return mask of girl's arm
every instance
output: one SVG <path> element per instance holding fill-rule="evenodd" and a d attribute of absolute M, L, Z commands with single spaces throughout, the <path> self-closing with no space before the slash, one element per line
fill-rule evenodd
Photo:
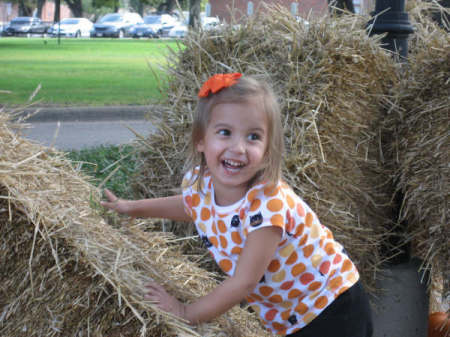
<path fill-rule="evenodd" d="M 180 221 L 192 221 L 192 219 L 185 211 L 182 195 L 178 195 L 169 197 L 137 200 L 125 200 L 117 198 L 112 192 L 105 188 L 105 194 L 109 201 L 102 201 L 101 205 L 105 207 L 116 211 L 122 214 L 126 214 L 132 217 L 147 218 L 149 217 L 154 218 L 162 218 Z"/>
<path fill-rule="evenodd" d="M 222 314 L 227 311 L 235 305 L 240 303 L 245 297 L 251 293 L 259 282 L 272 259 L 282 236 L 282 229 L 275 227 L 265 227 L 252 232 L 248 236 L 247 241 L 239 259 L 234 275 L 226 280 L 209 294 L 200 298 L 194 303 L 184 305 L 174 298 L 165 292 L 164 288 L 154 283 L 148 284 L 146 298 L 157 303 L 162 310 L 170 312 L 187 320 L 192 324 L 196 324 L 210 320 Z"/>

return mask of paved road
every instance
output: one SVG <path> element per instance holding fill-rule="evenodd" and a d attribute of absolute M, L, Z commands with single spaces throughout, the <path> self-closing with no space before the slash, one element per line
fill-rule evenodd
<path fill-rule="evenodd" d="M 77 121 L 47 122 L 33 122 L 31 128 L 24 130 L 24 135 L 28 138 L 46 146 L 53 146 L 62 150 L 76 150 L 110 144 L 118 145 L 132 142 L 137 137 L 129 128 L 146 138 L 154 129 L 151 123 L 147 121 L 137 120 L 129 120 L 127 121 L 89 121 L 91 122 Z"/>
<path fill-rule="evenodd" d="M 143 119 L 143 115 L 149 108 L 136 107 L 120 108 L 109 107 L 97 109 L 83 108 L 49 109 L 29 120 L 33 127 L 25 131 L 26 137 L 46 145 L 52 144 L 57 127 L 57 121 L 60 121 L 59 131 L 53 145 L 61 150 L 78 149 L 105 144 L 120 144 L 127 143 L 135 139 L 134 134 L 125 126 L 127 125 L 139 133 L 145 136 L 151 133 L 154 129 L 151 123 Z M 425 337 L 427 328 L 428 299 L 425 290 L 425 286 L 421 281 L 418 271 L 419 264 L 416 260 L 388 267 L 383 273 L 384 277 L 379 284 L 385 291 L 377 299 L 373 299 L 374 309 L 374 337 Z"/>
<path fill-rule="evenodd" d="M 426 294 L 426 287 L 417 271 L 421 263 L 415 259 L 411 261 L 388 267 L 383 273 L 378 284 L 385 291 L 376 299 L 372 299 L 374 314 L 374 337 L 427 337 L 428 306 L 429 300 Z"/>
<path fill-rule="evenodd" d="M 116 145 L 128 143 L 134 140 L 136 136 L 130 129 L 145 137 L 149 134 L 153 132 L 154 128 L 151 123 L 144 118 L 146 114 L 152 111 L 152 106 L 107 106 L 105 107 L 75 107 L 29 108 L 22 115 L 32 115 L 26 121 L 33 126 L 29 129 L 24 130 L 24 135 L 30 139 L 46 146 L 53 146 L 62 150 L 76 150 L 103 145 L 112 144 Z"/>

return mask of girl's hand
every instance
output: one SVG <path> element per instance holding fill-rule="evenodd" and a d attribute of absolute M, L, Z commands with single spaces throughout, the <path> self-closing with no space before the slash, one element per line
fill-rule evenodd
<path fill-rule="evenodd" d="M 108 202 L 104 201 L 101 201 L 100 204 L 104 207 L 115 211 L 122 214 L 127 214 L 128 210 L 127 203 L 129 203 L 125 200 L 120 199 L 113 194 L 112 192 L 107 189 L 104 190 L 106 196 L 108 200 Z"/>
<path fill-rule="evenodd" d="M 164 311 L 172 314 L 183 319 L 186 319 L 186 314 L 185 305 L 179 301 L 174 297 L 168 294 L 164 288 L 160 285 L 154 282 L 150 282 L 145 285 L 145 293 L 144 297 L 145 299 L 155 303 L 160 309 Z"/>

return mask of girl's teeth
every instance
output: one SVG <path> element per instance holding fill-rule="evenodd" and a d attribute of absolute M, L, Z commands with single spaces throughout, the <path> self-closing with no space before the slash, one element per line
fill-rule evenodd
<path fill-rule="evenodd" d="M 239 168 L 245 166 L 241 163 L 228 160 L 224 160 L 224 164 L 227 166 L 234 168 Z"/>

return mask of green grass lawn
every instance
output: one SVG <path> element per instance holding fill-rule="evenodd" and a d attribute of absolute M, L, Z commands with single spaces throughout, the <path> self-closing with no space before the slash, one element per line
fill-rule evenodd
<path fill-rule="evenodd" d="M 62 39 L 58 46 L 58 39 L 42 38 L 0 38 L 0 104 L 16 105 L 25 104 L 37 86 L 41 83 L 41 89 L 33 100 L 46 105 L 110 105 L 147 104 L 151 98 L 160 97 L 156 80 L 148 64 L 164 79 L 164 72 L 158 68 L 165 65 L 168 48 L 177 49 L 176 41 L 160 40 L 76 39 Z"/>
<path fill-rule="evenodd" d="M 135 198 L 130 183 L 132 176 L 136 173 L 137 165 L 136 150 L 130 145 L 123 145 L 119 146 L 111 145 L 102 146 L 80 150 L 75 150 L 67 152 L 67 158 L 71 160 L 76 168 L 81 170 L 86 174 L 94 178 L 93 185 L 98 186 L 108 179 L 102 186 L 109 189 L 118 196 L 125 199 L 131 199 Z"/>

